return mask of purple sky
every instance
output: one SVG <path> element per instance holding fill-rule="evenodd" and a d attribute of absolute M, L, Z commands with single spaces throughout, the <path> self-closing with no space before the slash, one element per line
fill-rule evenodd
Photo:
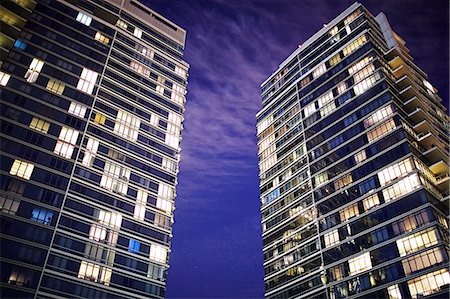
<path fill-rule="evenodd" d="M 259 86 L 295 48 L 354 2 L 350 1 L 296 1 L 292 0 L 270 1 L 199 1 L 148 0 L 148 5 L 187 30 L 185 60 L 191 64 L 183 135 L 179 182 L 176 203 L 174 234 L 168 279 L 167 298 L 262 298 L 264 293 L 262 259 L 262 247 L 260 221 L 255 115 L 260 108 Z M 417 64 L 429 74 L 431 83 L 438 88 L 442 97 L 448 102 L 449 61 L 448 0 L 436 1 L 425 0 L 405 1 L 360 1 L 375 15 L 382 11 L 386 14 L 394 30 L 405 39 Z"/>

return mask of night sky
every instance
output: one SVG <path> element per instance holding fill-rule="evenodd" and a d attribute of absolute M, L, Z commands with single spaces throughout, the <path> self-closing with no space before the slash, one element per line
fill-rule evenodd
<path fill-rule="evenodd" d="M 148 0 L 149 6 L 188 31 L 184 60 L 191 64 L 183 136 L 179 180 L 176 202 L 175 220 L 167 288 L 167 298 L 262 298 L 264 293 L 261 238 L 257 148 L 256 143 L 255 115 L 261 107 L 259 89 L 262 82 L 277 69 L 278 65 L 303 42 L 354 2 L 350 1 L 296 1 L 292 0 L 272 1 L 184 1 Z M 449 62 L 449 0 L 437 1 L 424 0 L 408 1 L 360 1 L 375 15 L 381 11 L 385 13 L 394 31 L 405 39 L 415 61 L 429 76 L 429 80 L 440 92 L 441 97 L 448 102 Z"/>

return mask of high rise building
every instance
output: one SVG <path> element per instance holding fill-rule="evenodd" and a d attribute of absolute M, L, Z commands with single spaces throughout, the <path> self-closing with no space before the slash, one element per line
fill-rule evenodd
<path fill-rule="evenodd" d="M 262 109 L 257 113 L 263 246 L 266 298 L 448 298 L 449 277 L 448 232 L 449 172 L 449 120 L 435 88 L 428 82 L 427 75 L 415 64 L 403 40 L 391 28 L 385 16 L 381 13 L 375 17 L 360 4 L 356 2 L 296 49 L 261 86 Z"/>
<path fill-rule="evenodd" d="M 136 0 L 4 0 L 2 4 L 2 23 L 1 106 L 1 160 L 0 196 L 1 262 L 1 297 L 52 298 L 163 298 L 170 246 L 174 203 L 187 79 L 188 64 L 182 59 L 186 31 Z"/>

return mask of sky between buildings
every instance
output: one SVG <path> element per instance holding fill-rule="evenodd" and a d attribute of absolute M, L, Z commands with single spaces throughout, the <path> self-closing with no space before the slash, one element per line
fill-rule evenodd
<path fill-rule="evenodd" d="M 191 64 L 183 135 L 179 182 L 177 192 L 174 231 L 166 298 L 262 298 L 264 293 L 261 237 L 257 147 L 256 142 L 255 115 L 261 107 L 259 88 L 261 83 L 277 69 L 278 65 L 302 43 L 354 2 L 352 1 L 305 1 L 283 0 L 276 1 L 206 0 L 147 0 L 149 6 L 187 30 L 185 60 Z M 381 11 L 385 13 L 394 31 L 405 39 L 415 61 L 429 76 L 429 80 L 438 90 L 448 108 L 449 79 L 449 1 L 419 0 L 406 1 L 378 0 L 374 1 L 360 1 L 374 16 Z"/>

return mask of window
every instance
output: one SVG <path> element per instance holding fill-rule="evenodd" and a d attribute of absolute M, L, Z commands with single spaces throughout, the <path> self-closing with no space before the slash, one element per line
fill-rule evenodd
<path fill-rule="evenodd" d="M 25 50 L 27 45 L 26 44 L 25 42 L 19 39 L 17 39 L 14 44 L 14 47 L 21 50 Z"/>
<path fill-rule="evenodd" d="M 122 215 L 117 213 L 101 210 L 96 210 L 94 216 L 98 222 L 94 224 L 92 224 L 89 233 L 89 239 L 94 240 L 98 242 L 105 242 L 110 245 L 114 245 L 117 243 L 118 235 L 117 229 L 121 228 L 122 219 Z"/>
<path fill-rule="evenodd" d="M 346 186 L 352 183 L 353 181 L 351 173 L 350 173 L 343 176 L 335 181 L 334 182 L 334 186 L 335 190 L 338 190 L 345 187 Z"/>
<path fill-rule="evenodd" d="M 364 120 L 364 127 L 367 128 L 387 118 L 387 117 L 392 115 L 393 113 L 392 107 L 390 105 L 380 109 Z"/>
<path fill-rule="evenodd" d="M 146 191 L 139 189 L 138 188 L 137 195 L 134 211 L 134 218 L 138 219 L 143 221 L 145 218 L 146 205 L 147 203 L 148 194 Z"/>
<path fill-rule="evenodd" d="M 313 103 L 315 102 L 311 103 L 305 106 L 304 110 L 305 118 L 307 117 L 316 111 L 315 103 Z"/>
<path fill-rule="evenodd" d="M 379 199 L 377 194 L 374 194 L 370 196 L 365 198 L 362 203 L 363 203 L 364 210 L 366 211 L 370 209 L 375 206 L 379 205 L 380 203 Z"/>
<path fill-rule="evenodd" d="M 9 81 L 10 77 L 11 77 L 10 74 L 8 74 L 2 71 L 0 71 L 0 86 L 6 86 Z"/>
<path fill-rule="evenodd" d="M 257 126 L 257 134 L 260 134 L 262 132 L 272 124 L 273 120 L 273 115 L 271 115 L 266 118 L 258 123 Z"/>
<path fill-rule="evenodd" d="M 20 160 L 16 159 L 13 163 L 13 165 L 12 165 L 9 173 L 16 176 L 20 177 L 24 179 L 29 180 L 32 174 L 34 168 L 34 164 L 24 162 Z"/>
<path fill-rule="evenodd" d="M 359 16 L 360 12 L 361 11 L 357 10 L 351 14 L 344 19 L 344 24 L 347 25 L 349 24 Z"/>
<path fill-rule="evenodd" d="M 35 117 L 33 117 L 29 126 L 32 129 L 39 131 L 43 133 L 47 133 L 50 125 L 50 123 L 39 118 Z"/>
<path fill-rule="evenodd" d="M 82 261 L 80 265 L 80 268 L 78 274 L 78 278 L 80 278 L 88 280 L 95 282 L 99 282 L 105 285 L 109 285 L 110 281 L 111 281 L 112 269 L 106 267 L 100 266 L 96 264 L 84 261 Z"/>
<path fill-rule="evenodd" d="M 150 248 L 150 259 L 160 262 L 166 262 L 167 256 L 167 249 L 166 249 L 162 246 L 158 244 L 152 244 Z"/>
<path fill-rule="evenodd" d="M 65 85 L 61 82 L 51 79 L 50 79 L 47 84 L 46 89 L 57 94 L 62 95 L 65 87 Z"/>
<path fill-rule="evenodd" d="M 360 70 L 372 60 L 372 57 L 370 56 L 368 56 L 364 58 L 352 65 L 348 70 L 350 74 L 351 75 L 359 71 Z"/>
<path fill-rule="evenodd" d="M 167 133 L 166 134 L 165 139 L 165 143 L 170 146 L 177 149 L 179 148 L 179 144 L 180 140 L 179 136 L 173 134 Z"/>
<path fill-rule="evenodd" d="M 168 170 L 175 173 L 177 166 L 176 162 L 169 159 L 165 157 L 163 157 L 162 162 L 162 166 L 163 168 Z"/>
<path fill-rule="evenodd" d="M 347 88 L 347 86 L 345 82 L 342 82 L 338 84 L 336 88 L 337 92 L 338 95 L 342 94 Z"/>
<path fill-rule="evenodd" d="M 157 208 L 162 210 L 170 214 L 172 211 L 172 203 L 169 201 L 164 199 L 158 198 L 157 201 L 156 206 Z"/>
<path fill-rule="evenodd" d="M 306 77 L 300 81 L 300 87 L 302 88 L 306 86 L 311 80 L 309 76 Z"/>
<path fill-rule="evenodd" d="M 130 67 L 137 72 L 145 76 L 150 76 L 150 72 L 151 73 L 149 68 L 145 67 L 139 63 L 134 61 L 131 61 L 130 63 Z"/>
<path fill-rule="evenodd" d="M 412 158 L 408 158 L 404 160 L 403 160 L 383 169 L 378 172 L 378 178 L 381 186 L 383 186 L 392 181 L 410 172 L 414 169 L 414 164 Z"/>
<path fill-rule="evenodd" d="M 317 78 L 318 77 L 324 73 L 326 72 L 326 65 L 324 64 L 322 64 L 316 68 L 313 72 L 313 74 L 312 72 L 313 78 Z"/>
<path fill-rule="evenodd" d="M 367 158 L 366 153 L 366 152 L 364 149 L 354 155 L 354 159 L 357 164 L 362 162 Z"/>
<path fill-rule="evenodd" d="M 446 261 L 445 254 L 442 248 L 435 248 L 430 250 L 429 250 L 413 256 L 402 261 L 403 268 L 406 275 L 410 275 L 410 274 L 415 272 L 432 266 L 432 265 L 436 265 Z"/>
<path fill-rule="evenodd" d="M 348 55 L 358 48 L 367 41 L 367 39 L 365 35 L 362 35 L 343 49 L 343 53 L 345 57 L 346 56 Z"/>
<path fill-rule="evenodd" d="M 132 253 L 138 253 L 140 250 L 140 242 L 136 240 L 132 239 L 130 239 L 129 242 L 128 251 Z"/>
<path fill-rule="evenodd" d="M 116 26 L 124 29 L 127 29 L 128 27 L 127 23 L 126 23 L 123 21 L 119 19 L 118 19 L 116 23 Z"/>
<path fill-rule="evenodd" d="M 89 167 L 93 165 L 92 164 L 94 160 L 98 149 L 99 143 L 99 141 L 94 139 L 90 137 L 86 146 L 82 163 L 82 165 Z"/>
<path fill-rule="evenodd" d="M 320 113 L 321 117 L 325 117 L 327 115 L 331 113 L 336 110 L 336 105 L 334 101 L 333 101 L 329 103 L 322 108 L 320 109 Z"/>
<path fill-rule="evenodd" d="M 95 35 L 95 40 L 99 41 L 100 42 L 105 44 L 109 44 L 109 38 L 104 35 L 100 32 L 97 32 Z"/>
<path fill-rule="evenodd" d="M 356 95 L 358 95 L 362 94 L 373 86 L 381 77 L 378 71 L 371 76 L 366 79 L 363 80 L 357 84 L 353 86 Z"/>
<path fill-rule="evenodd" d="M 342 265 L 338 265 L 338 266 L 333 267 L 329 269 L 330 275 L 334 281 L 337 281 L 343 278 L 344 276 L 344 271 Z"/>
<path fill-rule="evenodd" d="M 399 288 L 397 284 L 393 285 L 392 285 L 387 288 L 389 296 L 389 299 L 402 299 L 402 296 Z"/>
<path fill-rule="evenodd" d="M 136 50 L 145 56 L 151 59 L 153 59 L 154 55 L 154 52 L 151 50 L 139 44 L 136 44 Z"/>
<path fill-rule="evenodd" d="M 50 211 L 43 208 L 34 208 L 32 212 L 32 215 L 31 220 L 48 225 L 50 224 L 53 218 L 53 211 Z"/>
<path fill-rule="evenodd" d="M 8 279 L 8 284 L 10 284 L 18 286 L 24 286 L 29 287 L 29 286 L 33 279 L 33 272 L 22 269 L 15 268 L 11 273 Z"/>
<path fill-rule="evenodd" d="M 187 71 L 184 69 L 178 66 L 175 66 L 175 73 L 179 75 L 184 78 L 188 77 L 187 76 Z"/>
<path fill-rule="evenodd" d="M 164 87 L 159 85 L 156 86 L 156 91 L 161 94 L 164 94 Z"/>
<path fill-rule="evenodd" d="M 369 142 L 370 142 L 378 138 L 395 129 L 396 127 L 395 123 L 393 119 L 390 119 L 376 127 L 367 133 L 367 137 Z"/>
<path fill-rule="evenodd" d="M 2 213 L 11 214 L 15 214 L 17 211 L 20 205 L 20 200 L 17 198 L 20 197 L 23 193 L 25 188 L 25 184 L 24 184 L 18 180 L 13 179 L 10 183 L 7 189 L 7 193 L 3 195 L 0 195 L 0 210 Z"/>
<path fill-rule="evenodd" d="M 70 106 L 68 110 L 69 113 L 80 117 L 84 118 L 87 110 L 87 107 L 83 105 L 79 104 L 75 102 L 71 102 Z"/>
<path fill-rule="evenodd" d="M 340 218 L 341 222 L 347 221 L 348 220 L 355 216 L 359 215 L 358 204 L 356 203 L 353 204 L 348 206 L 339 211 Z"/>
<path fill-rule="evenodd" d="M 357 73 L 353 75 L 354 82 L 357 83 L 361 81 L 365 78 L 374 73 L 375 69 L 374 65 L 373 64 L 369 64 L 361 70 L 357 72 Z"/>
<path fill-rule="evenodd" d="M 98 75 L 98 73 L 88 69 L 84 68 L 83 69 L 80 78 L 77 85 L 77 89 L 78 89 L 89 94 L 92 94 Z"/>
<path fill-rule="evenodd" d="M 341 58 L 339 53 L 335 55 L 329 59 L 329 63 L 330 67 L 334 65 L 335 65 L 340 62 Z"/>
<path fill-rule="evenodd" d="M 90 26 L 92 19 L 92 18 L 81 12 L 79 12 L 77 16 L 76 21 L 77 21 L 87 26 Z"/>
<path fill-rule="evenodd" d="M 33 58 L 32 62 L 31 62 L 29 67 L 24 77 L 25 78 L 27 82 L 31 83 L 36 82 L 37 79 L 43 67 L 44 63 L 43 61 L 36 58 Z"/>
<path fill-rule="evenodd" d="M 423 298 L 423 297 L 448 288 L 449 287 L 443 288 L 443 286 L 448 286 L 450 283 L 450 275 L 447 269 L 443 269 L 427 274 L 418 277 L 407 282 L 411 295 L 413 299 L 419 298 Z"/>
<path fill-rule="evenodd" d="M 369 251 L 365 253 L 348 261 L 350 270 L 350 275 L 354 275 L 363 272 L 372 268 L 371 260 Z"/>
<path fill-rule="evenodd" d="M 56 144 L 55 146 L 54 153 L 55 153 L 65 158 L 70 159 L 72 156 L 78 138 L 79 132 L 70 128 L 64 127 L 62 127 L 60 132 L 59 139 Z"/>
<path fill-rule="evenodd" d="M 321 173 L 314 178 L 315 180 L 315 185 L 316 187 L 323 184 L 328 181 L 328 172 L 323 172 Z"/>
<path fill-rule="evenodd" d="M 123 195 L 127 194 L 128 186 L 128 181 L 130 177 L 131 173 L 130 169 L 123 166 L 113 162 L 107 161 L 105 162 L 104 173 L 100 182 L 100 186 L 107 189 L 117 193 L 123 194 Z"/>
<path fill-rule="evenodd" d="M 337 229 L 334 230 L 324 235 L 324 239 L 325 247 L 327 248 L 336 244 L 339 243 L 339 234 Z"/>
<path fill-rule="evenodd" d="M 106 116 L 98 112 L 96 112 L 94 120 L 95 123 L 99 124 L 104 125 L 106 120 Z"/>
<path fill-rule="evenodd" d="M 331 90 L 330 91 L 326 93 L 320 97 L 319 97 L 317 101 L 320 109 L 321 106 L 322 107 L 332 100 L 333 100 L 333 94 Z"/>
<path fill-rule="evenodd" d="M 134 34 L 133 32 L 134 36 L 135 36 L 139 38 L 143 37 L 142 36 L 142 32 L 143 34 L 142 30 L 136 27 L 134 30 Z"/>
<path fill-rule="evenodd" d="M 172 90 L 171 99 L 172 100 L 177 103 L 183 104 L 184 102 L 185 88 L 182 86 L 177 84 L 173 84 Z"/>
<path fill-rule="evenodd" d="M 402 257 L 428 247 L 429 247 L 438 243 L 438 234 L 435 228 L 419 232 L 408 236 L 403 238 L 396 241 L 400 256 Z"/>
<path fill-rule="evenodd" d="M 125 111 L 119 110 L 117 114 L 116 122 L 114 128 L 114 132 L 123 137 L 131 141 L 136 141 L 138 137 L 139 130 L 140 124 L 140 119 L 137 117 Z"/>
<path fill-rule="evenodd" d="M 391 201 L 408 193 L 411 192 L 419 186 L 421 185 L 421 183 L 417 173 L 415 173 L 405 178 L 390 186 L 382 191 L 385 202 L 387 202 Z"/>

